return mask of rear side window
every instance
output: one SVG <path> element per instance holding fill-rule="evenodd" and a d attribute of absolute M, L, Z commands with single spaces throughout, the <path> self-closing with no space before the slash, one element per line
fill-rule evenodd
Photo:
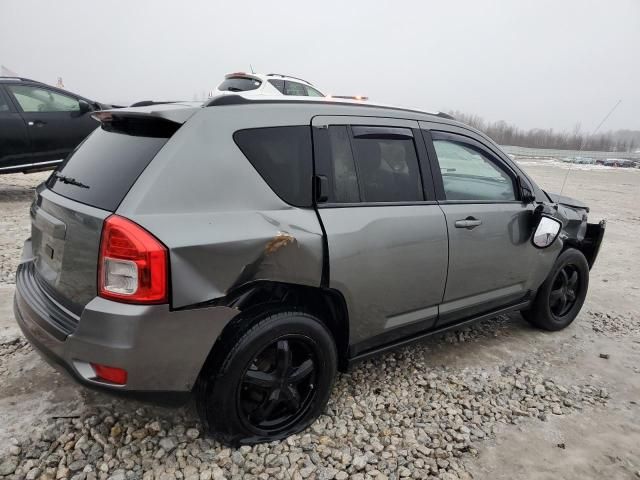
<path fill-rule="evenodd" d="M 285 81 L 284 88 L 284 94 L 291 96 L 307 96 L 307 90 L 304 84 L 296 82 L 289 81 Z"/>
<path fill-rule="evenodd" d="M 276 89 L 282 93 L 284 93 L 284 80 L 276 80 L 270 79 L 272 80 L 268 80 L 270 84 L 274 86 Z"/>
<path fill-rule="evenodd" d="M 9 109 L 9 105 L 6 99 L 5 98 L 0 85 L 0 112 L 7 112 L 11 109 Z"/>
<path fill-rule="evenodd" d="M 160 122 L 135 120 L 123 121 L 109 125 L 105 124 L 96 130 L 80 144 L 51 176 L 47 181 L 48 188 L 63 196 L 104 210 L 115 211 L 139 176 L 180 125 L 165 121 Z"/>
<path fill-rule="evenodd" d="M 234 133 L 234 140 L 243 153 L 262 177 L 276 194 L 285 201 L 293 206 L 306 207 L 311 206 L 312 164 L 312 148 L 310 126 L 287 126 L 285 127 L 272 127 L 241 130 Z"/>
<path fill-rule="evenodd" d="M 252 78 L 240 77 L 233 77 L 224 80 L 219 86 L 218 89 L 222 91 L 240 92 L 254 90 L 260 87 L 261 81 Z"/>
<path fill-rule="evenodd" d="M 422 201 L 423 197 L 416 151 L 412 138 L 401 138 L 378 137 L 374 135 L 356 136 L 352 139 L 354 154 L 359 181 L 361 198 L 363 202 L 399 202 Z M 395 129 L 399 131 L 404 130 L 410 133 L 410 129 Z"/>

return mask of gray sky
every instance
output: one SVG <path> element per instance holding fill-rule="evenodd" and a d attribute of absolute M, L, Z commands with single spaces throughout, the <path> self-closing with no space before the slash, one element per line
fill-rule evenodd
<path fill-rule="evenodd" d="M 20 74 L 53 84 L 62 75 L 67 89 L 100 101 L 127 102 L 149 99 L 190 99 L 214 87 L 227 72 L 247 70 L 251 62 L 256 71 L 286 73 L 307 79 L 328 94 L 366 94 L 374 101 L 434 110 L 458 110 L 496 120 L 503 119 L 524 128 L 570 129 L 578 122 L 589 133 L 620 98 L 622 103 L 601 130 L 624 128 L 640 129 L 640 0 L 424 1 L 341 1 L 327 0 L 312 2 L 115 0 L 100 2 L 84 0 L 46 1 L 24 0 L 0 0 L 0 62 Z"/>

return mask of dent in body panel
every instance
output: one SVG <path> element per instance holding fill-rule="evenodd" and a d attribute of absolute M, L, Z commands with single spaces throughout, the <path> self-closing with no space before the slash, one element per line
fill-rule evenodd
<path fill-rule="evenodd" d="M 172 297 L 172 306 L 177 308 L 205 302 L 224 296 L 234 289 L 257 280 L 267 280 L 313 286 L 320 286 L 323 259 L 322 232 L 314 210 L 288 208 L 283 210 L 264 212 L 242 212 L 138 217 L 134 220 L 163 240 L 170 247 L 170 258 Z"/>
<path fill-rule="evenodd" d="M 230 106 L 205 108 L 194 115 L 170 140 L 146 169 L 122 203 L 117 212 L 140 224 L 160 239 L 170 250 L 172 306 L 178 308 L 209 301 L 224 296 L 232 289 L 257 280 L 267 280 L 314 286 L 320 286 L 323 262 L 322 231 L 315 210 L 292 207 L 279 198 L 265 182 L 233 141 L 233 133 L 239 129 L 283 125 L 309 125 L 311 114 L 297 108 L 281 109 L 283 115 L 274 115 L 274 109 L 261 109 L 245 105 L 238 108 Z"/>

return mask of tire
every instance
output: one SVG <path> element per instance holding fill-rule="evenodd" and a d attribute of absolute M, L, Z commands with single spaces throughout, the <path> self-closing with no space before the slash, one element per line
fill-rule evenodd
<path fill-rule="evenodd" d="M 589 267 L 586 259 L 581 252 L 570 247 L 559 255 L 544 283 L 540 286 L 530 309 L 522 312 L 524 318 L 532 324 L 540 328 L 551 331 L 561 330 L 572 323 L 580 311 L 586 297 L 589 281 Z"/>
<path fill-rule="evenodd" d="M 236 341 L 218 353 L 216 360 L 207 363 L 200 376 L 196 389 L 196 401 L 201 420 L 212 436 L 222 442 L 233 446 L 246 445 L 279 440 L 305 429 L 322 413 L 329 398 L 337 369 L 337 350 L 331 334 L 319 319 L 307 313 L 292 311 L 278 311 L 248 318 L 239 324 L 251 326 L 246 332 L 237 331 Z"/>

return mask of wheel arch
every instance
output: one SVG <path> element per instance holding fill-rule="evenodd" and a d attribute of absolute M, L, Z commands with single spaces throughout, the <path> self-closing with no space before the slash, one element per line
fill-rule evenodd
<path fill-rule="evenodd" d="M 333 336 L 338 354 L 338 369 L 345 372 L 348 367 L 349 320 L 346 302 L 341 293 L 333 289 L 315 287 L 272 281 L 257 281 L 237 289 L 223 298 L 216 301 L 217 304 L 237 309 L 240 313 L 226 325 L 221 334 L 213 345 L 203 369 L 222 362 L 225 351 L 238 340 L 239 336 L 257 322 L 277 310 L 298 310 L 314 315 L 325 325 Z"/>

